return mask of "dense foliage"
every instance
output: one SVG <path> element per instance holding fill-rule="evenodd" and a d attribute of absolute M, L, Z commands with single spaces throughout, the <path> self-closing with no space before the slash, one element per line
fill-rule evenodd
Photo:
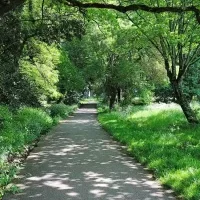
<path fill-rule="evenodd" d="M 68 52 L 64 47 L 65 43 L 75 37 L 80 39 L 84 32 L 83 21 L 80 17 L 79 13 L 65 7 L 50 0 L 43 3 L 38 0 L 29 0 L 24 6 L 10 13 L 4 17 L 0 18 L 0 32 L 1 36 L 0 45 L 0 67 L 1 71 L 0 86 L 0 182 L 0 199 L 5 191 L 6 186 L 14 176 L 18 165 L 18 161 L 27 156 L 28 151 L 37 140 L 62 118 L 66 116 L 73 111 L 75 107 L 62 104 L 56 104 L 54 103 L 64 102 L 73 93 L 81 93 L 85 85 L 81 72 L 68 57 Z M 73 104 L 75 101 L 71 99 L 70 103 Z M 41 14 L 41 7 L 44 8 Z M 10 188 L 14 191 L 17 188 Z"/>
<path fill-rule="evenodd" d="M 73 112 L 76 106 L 68 106 L 61 104 L 55 104 L 50 107 L 44 111 L 43 109 L 27 107 L 23 107 L 16 111 L 12 111 L 6 106 L 0 106 L 0 115 L 4 117 L 1 118 L 0 143 L 0 198 L 4 193 L 7 185 L 12 179 L 16 171 L 19 164 L 18 160 L 24 159 L 27 155 L 32 147 L 33 143 L 37 142 L 41 135 L 47 132 L 51 127 L 57 123 L 59 119 L 66 117 L 72 112 Z"/>
<path fill-rule="evenodd" d="M 44 106 L 53 102 L 60 102 L 71 103 L 75 102 L 88 90 L 103 98 L 112 110 L 116 102 L 124 105 L 134 102 L 139 98 L 141 103 L 148 104 L 155 100 L 160 101 L 174 101 L 181 105 L 183 111 L 189 123 L 198 123 L 198 120 L 189 103 L 194 99 L 198 99 L 199 93 L 198 89 L 199 79 L 198 75 L 200 41 L 199 34 L 199 26 L 194 16 L 195 12 L 155 13 L 148 13 L 141 11 L 122 14 L 116 11 L 92 9 L 87 10 L 74 8 L 72 1 L 70 6 L 50 0 L 44 2 L 30 0 L 20 8 L 1 18 L 1 26 L 0 30 L 2 37 L 0 50 L 1 76 L 0 85 L 1 103 L 8 104 L 14 107 L 20 107 L 21 105 Z M 161 0 L 159 1 L 145 1 L 146 5 L 158 7 L 162 6 L 166 7 L 181 6 L 185 7 L 196 6 L 196 1 L 188 2 L 176 0 L 169 2 Z M 127 6 L 129 2 L 123 2 L 121 6 Z M 134 3 L 142 3 L 138 1 Z"/>
<path fill-rule="evenodd" d="M 0 87 L 0 167 L 2 171 L 0 179 L 0 189 L 4 187 L 9 181 L 9 173 L 14 174 L 15 168 L 6 161 L 14 154 L 23 152 L 25 147 L 45 132 L 62 117 L 69 113 L 74 109 L 64 104 L 71 104 L 78 103 L 81 98 L 92 94 L 96 97 L 100 97 L 108 106 L 110 111 L 117 109 L 121 106 L 134 105 L 147 105 L 155 101 L 179 104 L 187 121 L 192 124 L 199 124 L 198 110 L 194 110 L 190 103 L 200 100 L 200 79 L 199 75 L 200 69 L 200 21 L 199 0 L 190 1 L 176 0 L 167 1 L 163 0 L 135 0 L 133 7 L 128 6 L 134 1 L 119 1 L 83 0 L 79 1 L 71 0 L 60 1 L 50 0 L 42 1 L 38 0 L 16 1 L 21 5 L 11 12 L 2 11 L 8 15 L 2 16 L 1 12 L 3 7 L 13 8 L 13 0 L 0 3 Z M 180 126 L 172 125 L 175 117 L 179 118 L 178 124 L 185 120 L 181 114 L 180 110 L 169 116 L 167 112 L 159 112 L 152 116 L 148 114 L 146 118 L 138 117 L 139 121 L 128 118 L 132 112 L 132 108 L 126 112 L 103 115 L 101 119 L 103 124 L 115 131 L 111 124 L 109 124 L 110 118 L 118 123 L 124 122 L 123 130 L 132 129 L 130 122 L 135 125 L 134 136 L 128 130 L 125 137 L 120 128 L 119 138 L 126 142 L 133 137 L 137 137 L 130 148 L 136 152 L 139 159 L 147 163 L 154 154 L 151 154 L 151 146 L 142 133 L 152 134 L 152 141 L 164 143 L 164 139 L 168 136 L 172 138 L 172 142 L 182 138 L 178 131 L 175 137 L 172 132 L 168 132 L 167 125 L 175 129 L 175 133 Z M 156 170 L 157 175 L 164 177 L 168 174 L 169 181 L 162 177 L 163 182 L 168 184 L 175 176 L 164 168 L 168 161 L 163 158 L 162 162 L 156 159 L 154 163 L 148 166 Z M 184 191 L 181 186 L 171 185 L 188 198 L 196 198 L 197 185 L 189 185 L 190 179 Z M 194 138 L 195 144 L 198 138 L 197 133 L 199 129 L 192 129 L 194 134 L 189 133 L 189 124 L 185 130 L 181 129 L 184 137 Z M 179 144 L 187 153 L 193 154 L 192 150 L 188 148 L 194 144 L 185 145 L 177 143 L 176 148 Z M 163 137 L 159 136 L 159 130 L 167 131 Z M 136 109 L 135 112 L 145 116 L 145 112 Z M 146 150 L 150 153 L 145 157 L 140 153 Z M 123 113 L 125 120 L 120 119 Z M 177 166 L 173 163 L 173 171 Z M 164 118 L 160 122 L 161 114 Z M 154 117 L 158 116 L 158 122 Z M 142 144 L 139 138 L 143 139 Z M 144 5 L 136 8 L 140 4 Z M 155 123 L 159 123 L 158 127 Z"/>

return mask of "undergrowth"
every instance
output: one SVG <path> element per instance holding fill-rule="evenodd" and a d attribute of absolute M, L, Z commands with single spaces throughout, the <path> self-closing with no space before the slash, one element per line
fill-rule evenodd
<path fill-rule="evenodd" d="M 56 104 L 51 106 L 51 107 L 47 109 L 43 109 L 27 107 L 23 107 L 16 111 L 11 112 L 7 106 L 0 106 L 0 200 L 6 190 L 6 187 L 10 182 L 15 175 L 19 164 L 12 161 L 15 157 L 19 157 L 24 154 L 24 152 L 33 142 L 38 140 L 41 135 L 46 133 L 49 129 L 59 121 L 59 119 L 66 117 L 76 109 L 76 106 L 67 106 L 63 104 Z M 16 189 L 12 190 L 15 191 Z"/>
<path fill-rule="evenodd" d="M 200 125 L 189 125 L 184 117 L 182 112 L 178 106 L 172 105 L 155 105 L 153 106 L 140 106 L 134 107 L 130 106 L 127 108 L 120 111 L 115 111 L 110 113 L 106 112 L 99 113 L 99 120 L 103 127 L 115 137 L 119 141 L 127 145 L 129 152 L 150 169 L 154 171 L 155 176 L 159 179 L 161 183 L 171 188 L 179 195 L 185 199 L 192 200 L 200 200 Z"/>

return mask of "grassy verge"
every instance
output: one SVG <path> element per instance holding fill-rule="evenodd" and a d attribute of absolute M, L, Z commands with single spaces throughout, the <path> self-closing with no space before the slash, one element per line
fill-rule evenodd
<path fill-rule="evenodd" d="M 185 199 L 192 200 L 200 200 L 200 125 L 192 126 L 187 123 L 180 109 L 176 105 L 166 106 L 155 105 L 153 106 L 147 106 L 129 107 L 123 110 L 110 113 L 99 113 L 98 117 L 100 122 L 106 130 L 112 134 L 119 141 L 127 145 L 128 151 L 138 159 L 142 163 L 148 166 L 148 168 L 154 171 L 155 175 L 161 182 L 163 184 L 172 188 L 179 195 Z"/>
<path fill-rule="evenodd" d="M 98 103 L 98 99 L 96 98 L 87 98 L 80 100 L 81 105 L 82 104 L 87 103 L 92 103 L 90 102 L 94 103 Z"/>
<path fill-rule="evenodd" d="M 45 110 L 36 108 L 24 107 L 12 113 L 7 106 L 0 106 L 0 200 L 6 190 L 7 186 L 15 175 L 21 159 L 22 161 L 27 155 L 32 147 L 33 143 L 36 143 L 39 139 L 41 135 L 46 133 L 53 126 L 58 123 L 59 119 L 63 118 L 67 116 L 76 109 L 76 106 L 67 106 L 63 104 L 56 104 Z M 9 189 L 13 192 L 17 191 L 16 187 L 12 187 Z"/>

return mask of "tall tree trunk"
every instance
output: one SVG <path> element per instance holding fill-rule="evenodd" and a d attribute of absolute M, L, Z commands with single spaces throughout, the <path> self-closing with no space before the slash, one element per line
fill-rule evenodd
<path fill-rule="evenodd" d="M 119 104 L 121 101 L 121 89 L 119 87 L 117 90 L 117 98 Z"/>
<path fill-rule="evenodd" d="M 116 98 L 116 89 L 114 88 L 112 88 L 110 92 L 109 108 L 111 112 L 112 108 L 113 109 Z"/>
<path fill-rule="evenodd" d="M 192 124 L 196 124 L 199 123 L 199 120 L 198 120 L 196 115 L 194 111 L 192 109 L 190 105 L 190 103 L 186 96 L 184 94 L 182 90 L 181 83 L 176 80 L 172 82 L 172 86 L 174 91 L 175 97 L 176 97 L 178 102 L 181 107 L 186 118 L 188 122 Z"/>

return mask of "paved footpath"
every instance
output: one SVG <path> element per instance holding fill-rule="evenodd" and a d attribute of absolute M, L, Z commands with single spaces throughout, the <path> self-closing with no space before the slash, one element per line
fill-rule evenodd
<path fill-rule="evenodd" d="M 130 157 L 125 154 L 118 143 L 112 140 L 110 136 L 99 125 L 96 118 L 96 109 L 80 109 L 73 115 L 52 130 L 50 134 L 40 141 L 38 145 L 30 155 L 20 173 L 20 179 L 17 180 L 18 185 L 23 191 L 16 195 L 6 195 L 2 200 L 169 200 L 176 200 L 170 192 L 162 189 L 159 184 L 150 177 L 152 176 Z"/>

